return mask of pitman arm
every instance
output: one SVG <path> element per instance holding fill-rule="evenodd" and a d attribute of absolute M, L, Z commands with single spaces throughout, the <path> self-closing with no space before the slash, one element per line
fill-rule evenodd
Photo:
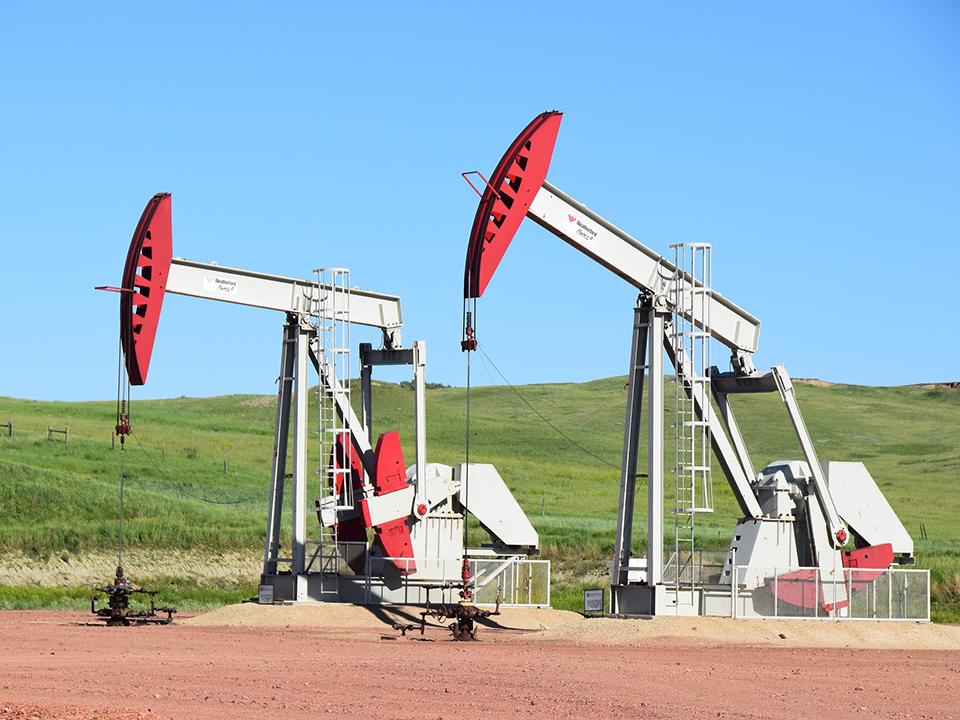
<path fill-rule="evenodd" d="M 794 428 L 813 480 L 813 487 L 818 503 L 829 527 L 831 542 L 835 548 L 843 547 L 848 538 L 848 533 L 838 514 L 823 471 L 796 400 L 795 391 L 788 373 L 784 365 L 780 364 L 773 367 L 771 371 Z"/>

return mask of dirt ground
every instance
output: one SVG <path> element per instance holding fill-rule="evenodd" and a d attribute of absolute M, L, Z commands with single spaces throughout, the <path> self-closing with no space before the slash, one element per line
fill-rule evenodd
<path fill-rule="evenodd" d="M 588 718 L 893 718 L 960 720 L 960 628 L 912 624 L 885 631 L 881 624 L 788 622 L 780 626 L 748 621 L 705 622 L 705 618 L 620 621 L 584 619 L 573 613 L 505 610 L 498 627 L 483 629 L 480 643 L 453 643 L 439 626 L 403 639 L 385 623 L 397 617 L 356 609 L 264 608 L 236 606 L 164 627 L 105 628 L 90 624 L 85 613 L 0 611 L 0 719 L 139 720 L 231 718 L 301 718 L 330 715 L 345 718 Z M 874 649 L 894 645 L 905 649 Z"/>

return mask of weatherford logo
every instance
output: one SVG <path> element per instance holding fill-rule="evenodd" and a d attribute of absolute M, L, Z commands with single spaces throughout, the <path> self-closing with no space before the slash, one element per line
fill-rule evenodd
<path fill-rule="evenodd" d="M 589 241 L 595 239 L 597 231 L 581 222 L 577 217 L 568 213 L 567 217 L 569 222 L 576 225 L 575 235 Z"/>
<path fill-rule="evenodd" d="M 233 294 L 237 291 L 238 287 L 237 281 L 209 274 L 203 275 L 203 290 L 212 291 L 219 294 Z"/>

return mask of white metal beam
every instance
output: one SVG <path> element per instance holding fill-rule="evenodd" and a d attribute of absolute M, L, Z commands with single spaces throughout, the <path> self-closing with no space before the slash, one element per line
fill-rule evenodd
<path fill-rule="evenodd" d="M 414 412 L 415 440 L 416 492 L 415 512 L 419 518 L 423 515 L 420 513 L 421 506 L 428 507 L 427 500 L 428 496 L 427 479 L 425 471 L 426 465 L 426 424 L 425 391 L 426 342 L 421 340 L 413 341 L 413 359 L 415 394 Z"/>
<path fill-rule="evenodd" d="M 323 307 L 344 307 L 347 300 L 337 298 L 335 302 L 321 302 L 326 293 L 337 292 L 334 288 L 308 280 L 303 280 L 175 258 L 171 264 L 165 292 L 181 295 L 226 302 L 277 311 L 321 315 Z M 399 297 L 351 287 L 349 302 L 351 322 L 381 329 L 389 347 L 399 347 L 401 330 L 403 321 Z"/>
<path fill-rule="evenodd" d="M 572 246 L 644 292 L 670 297 L 675 268 L 673 263 L 665 259 L 585 206 L 545 181 L 527 212 L 527 216 Z M 760 320 L 714 291 L 711 295 L 709 314 L 709 330 L 715 338 L 737 353 L 753 354 L 758 347 Z M 702 328 L 701 318 L 687 317 L 687 318 Z"/>

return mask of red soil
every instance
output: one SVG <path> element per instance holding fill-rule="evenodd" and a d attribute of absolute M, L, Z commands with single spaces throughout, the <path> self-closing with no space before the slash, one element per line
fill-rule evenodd
<path fill-rule="evenodd" d="M 453 643 L 442 629 L 427 630 L 427 643 L 412 637 L 392 639 L 397 633 L 373 629 L 208 627 L 177 624 L 166 627 L 110 628 L 89 625 L 82 613 L 0 611 L 0 719 L 155 720 L 162 718 L 306 718 L 328 715 L 344 718 L 471 718 L 683 718 L 943 718 L 960 720 L 960 653 L 954 651 L 831 649 L 734 645 L 675 638 L 652 638 L 636 644 L 607 645 L 539 640 L 513 632 L 488 630 L 477 643 Z"/>

